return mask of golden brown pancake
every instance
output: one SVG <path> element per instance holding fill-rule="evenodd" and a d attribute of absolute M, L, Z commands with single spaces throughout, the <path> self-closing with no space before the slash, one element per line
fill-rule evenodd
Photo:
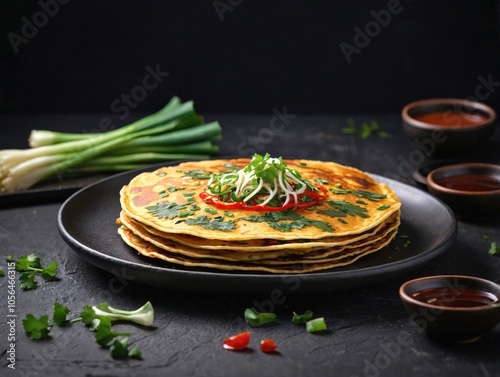
<path fill-rule="evenodd" d="M 388 186 L 377 182 L 367 174 L 357 169 L 330 162 L 303 160 L 286 160 L 287 167 L 297 170 L 303 178 L 322 187 L 325 196 L 311 207 L 292 208 L 282 211 L 262 211 L 239 208 L 223 209 L 204 201 L 200 195 L 213 175 L 245 167 L 251 160 L 245 159 L 188 162 L 140 174 L 123 187 L 120 193 L 121 212 L 118 233 L 127 244 L 144 256 L 163 260 L 175 265 L 231 271 L 254 271 L 272 273 L 303 273 L 326 270 L 353 263 L 360 258 L 384 248 L 396 235 L 400 222 L 400 212 L 401 204 L 396 195 Z"/>
<path fill-rule="evenodd" d="M 191 172 L 199 172 L 198 176 L 207 177 L 209 173 L 218 173 L 228 170 L 228 166 L 235 167 L 243 167 L 248 164 L 249 159 L 218 160 L 190 162 L 174 166 L 161 168 L 153 172 L 140 174 L 121 190 L 121 206 L 128 216 L 141 223 L 168 233 L 185 234 L 203 238 L 230 241 L 240 241 L 264 238 L 280 240 L 317 239 L 333 236 L 342 236 L 362 233 L 382 223 L 400 208 L 400 203 L 393 191 L 385 185 L 378 183 L 368 175 L 356 169 L 329 162 L 300 160 L 286 161 L 289 167 L 297 169 L 303 177 L 312 181 L 318 179 L 328 183 L 323 185 L 329 190 L 326 199 L 313 211 L 301 207 L 293 212 L 312 221 L 330 224 L 331 233 L 315 226 L 309 226 L 285 232 L 274 229 L 265 222 L 251 222 L 244 219 L 253 216 L 261 216 L 262 212 L 237 209 L 231 210 L 232 218 L 225 216 L 224 211 L 215 209 L 212 205 L 206 204 L 198 195 L 207 183 L 207 178 L 198 178 Z M 165 203 L 173 208 L 181 207 L 179 211 L 187 210 L 192 204 L 200 208 L 194 216 L 207 216 L 212 219 L 221 215 L 226 222 L 234 222 L 235 229 L 229 231 L 213 230 L 197 225 L 190 225 L 177 216 L 170 218 L 160 218 L 152 212 L 155 208 L 161 208 Z M 341 222 L 326 213 L 332 209 L 331 203 L 345 203 L 363 209 L 365 217 L 347 215 L 341 218 L 346 222 Z M 367 192 L 387 196 L 375 202 L 355 195 L 351 192 Z M 349 194 L 335 193 L 331 191 L 349 190 Z M 212 216 L 206 210 L 217 211 Z M 192 202 L 188 202 L 187 198 L 192 198 Z M 382 207 L 388 207 L 383 210 L 378 210 Z"/>

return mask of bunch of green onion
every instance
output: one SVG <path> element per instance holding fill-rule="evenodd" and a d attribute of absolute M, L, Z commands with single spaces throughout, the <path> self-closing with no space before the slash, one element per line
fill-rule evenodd
<path fill-rule="evenodd" d="M 123 171 L 139 168 L 157 162 L 185 159 L 207 159 L 219 151 L 215 142 L 221 138 L 221 128 L 218 122 L 204 123 L 203 118 L 195 112 L 192 100 L 182 103 L 179 98 L 173 97 L 163 109 L 127 125 L 107 132 L 95 133 L 64 133 L 45 130 L 33 130 L 29 136 L 30 149 L 0 150 L 0 192 L 11 192 L 27 189 L 41 181 L 53 177 L 61 179 L 63 175 L 72 174 Z"/>

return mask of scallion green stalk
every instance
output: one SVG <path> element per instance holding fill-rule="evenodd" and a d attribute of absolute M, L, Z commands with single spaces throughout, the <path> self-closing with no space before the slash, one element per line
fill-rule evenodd
<path fill-rule="evenodd" d="M 100 133 L 66 133 L 43 130 L 33 130 L 30 135 L 30 149 L 0 151 L 0 192 L 9 192 L 26 189 L 42 180 L 55 176 L 61 179 L 62 175 L 69 173 L 115 171 L 133 169 L 156 162 L 177 159 L 206 159 L 218 152 L 218 147 L 213 143 L 221 138 L 222 132 L 218 122 L 203 124 L 203 118 L 194 111 L 193 101 L 183 103 L 175 96 L 159 111 L 120 128 Z"/>

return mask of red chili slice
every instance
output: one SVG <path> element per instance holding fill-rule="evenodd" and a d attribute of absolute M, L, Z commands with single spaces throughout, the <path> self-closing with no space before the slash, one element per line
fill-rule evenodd
<path fill-rule="evenodd" d="M 317 204 L 326 197 L 327 191 L 321 184 L 317 187 L 319 191 L 311 191 L 307 190 L 298 196 L 299 203 L 291 202 L 286 205 L 278 207 L 266 206 L 260 205 L 253 200 L 251 205 L 243 201 L 235 202 L 226 202 L 221 200 L 219 196 L 208 193 L 205 188 L 198 196 L 207 203 L 212 204 L 217 208 L 226 210 L 235 209 L 239 209 L 261 211 L 269 212 L 282 211 L 291 208 L 306 208 Z M 305 202 L 300 201 L 302 197 L 308 197 L 312 200 Z"/>
<path fill-rule="evenodd" d="M 248 331 L 237 334 L 225 339 L 223 343 L 223 347 L 228 350 L 234 350 L 236 351 L 245 349 L 248 345 L 250 341 L 250 333 L 251 332 Z"/>
<path fill-rule="evenodd" d="M 273 352 L 277 349 L 278 345 L 277 344 L 274 340 L 270 338 L 267 338 L 262 340 L 259 347 L 261 351 L 266 352 Z"/>

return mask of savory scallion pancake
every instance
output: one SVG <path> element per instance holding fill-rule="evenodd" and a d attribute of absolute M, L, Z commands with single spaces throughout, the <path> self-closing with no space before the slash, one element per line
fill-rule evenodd
<path fill-rule="evenodd" d="M 230 169 L 241 168 L 249 164 L 247 159 L 186 162 L 176 166 L 163 167 L 155 171 L 140 174 L 121 190 L 121 207 L 129 217 L 141 223 L 168 233 L 185 234 L 210 239 L 232 241 L 252 240 L 262 238 L 281 240 L 316 239 L 332 236 L 342 236 L 362 233 L 382 223 L 400 208 L 400 203 L 393 191 L 385 185 L 377 182 L 368 175 L 354 168 L 328 162 L 298 160 L 286 161 L 288 166 L 300 172 L 305 179 L 323 182 L 323 186 L 328 190 L 326 198 L 313 210 L 302 208 L 293 211 L 290 217 L 277 220 L 269 216 L 263 219 L 262 212 L 237 209 L 230 209 L 231 217 L 203 201 L 198 195 L 206 185 L 211 174 L 224 172 Z M 290 222 L 296 221 L 301 228 L 294 227 L 288 231 L 283 231 L 268 224 Z M 213 224 L 208 224 L 206 218 L 196 221 L 201 216 L 208 216 L 210 221 L 228 223 L 227 227 L 214 228 Z M 178 215 L 190 211 L 191 207 L 198 208 L 190 217 L 190 221 Z M 218 220 L 222 215 L 223 221 Z"/>
<path fill-rule="evenodd" d="M 326 270 L 350 264 L 362 257 L 380 250 L 389 244 L 396 234 L 400 223 L 401 204 L 395 193 L 386 185 L 375 181 L 371 176 L 357 169 L 331 162 L 304 160 L 284 160 L 258 156 L 253 159 L 237 159 L 188 162 L 136 175 L 120 192 L 121 212 L 117 221 L 119 234 L 125 242 L 143 256 L 159 259 L 180 266 L 235 271 L 250 271 L 270 273 L 303 273 Z"/>

